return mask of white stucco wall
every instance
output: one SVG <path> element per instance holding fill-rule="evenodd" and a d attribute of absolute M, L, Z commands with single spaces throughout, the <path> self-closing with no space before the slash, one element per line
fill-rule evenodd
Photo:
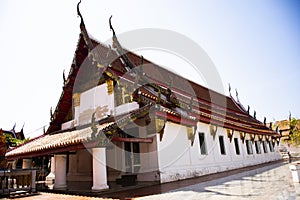
<path fill-rule="evenodd" d="M 74 118 L 76 127 L 78 125 L 82 125 L 90 123 L 91 121 L 92 114 L 96 111 L 96 120 L 100 120 L 108 115 L 110 115 L 114 114 L 114 93 L 110 94 L 107 93 L 107 87 L 106 83 L 103 84 L 98 86 L 84 92 L 80 94 L 80 104 L 79 106 L 75 108 L 75 114 Z"/>
<path fill-rule="evenodd" d="M 253 155 L 248 155 L 247 153 L 246 144 L 241 142 L 239 132 L 234 132 L 234 133 L 231 143 L 227 135 L 226 129 L 219 127 L 216 134 L 215 138 L 210 134 L 209 125 L 202 123 L 198 123 L 194 143 L 191 147 L 191 142 L 187 136 L 186 128 L 183 126 L 169 122 L 167 121 L 162 141 L 159 140 L 159 135 L 157 135 L 158 160 L 160 177 L 161 183 L 199 176 L 207 174 L 219 172 L 242 167 L 253 165 L 276 160 L 281 158 L 276 145 L 275 152 L 271 152 L 268 144 L 268 153 L 264 153 L 262 143 L 261 146 L 261 154 L 256 154 L 255 145 L 251 143 L 253 148 Z M 205 133 L 205 139 L 207 154 L 205 155 L 201 155 L 200 150 L 199 137 L 198 132 L 202 132 Z M 221 134 L 224 138 L 224 142 L 226 154 L 221 156 L 219 141 L 219 137 Z M 238 142 L 240 151 L 240 155 L 236 155 L 234 142 L 234 138 L 238 138 Z M 249 135 L 245 138 L 249 140 Z M 258 140 L 257 136 L 254 140 Z"/>

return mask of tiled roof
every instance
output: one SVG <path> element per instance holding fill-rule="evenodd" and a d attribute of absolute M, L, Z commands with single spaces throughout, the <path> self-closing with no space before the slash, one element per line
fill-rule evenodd
<path fill-rule="evenodd" d="M 60 133 L 46 134 L 41 136 L 15 148 L 6 153 L 6 157 L 10 159 L 14 157 L 25 157 L 29 155 L 31 156 L 34 155 L 34 156 L 38 155 L 56 153 L 67 151 L 70 151 L 66 149 L 70 147 L 78 148 L 81 144 L 82 148 L 88 148 L 82 145 L 89 144 L 92 132 L 91 127 L 81 129 L 61 132 Z M 141 108 L 133 110 L 127 113 L 125 113 L 119 116 L 114 117 L 115 121 L 107 122 L 96 126 L 98 134 L 101 130 L 105 134 L 111 130 L 115 130 L 117 127 L 121 127 L 125 125 L 130 121 L 141 114 L 145 111 L 150 109 L 153 104 L 150 103 Z M 92 143 L 90 147 L 94 147 Z"/>
<path fill-rule="evenodd" d="M 51 135 L 43 135 L 43 136 L 29 142 L 10 151 L 6 153 L 7 157 L 20 155 L 21 154 L 25 154 L 37 152 L 41 151 L 45 151 L 53 149 L 60 147 L 65 147 L 69 146 L 83 143 L 88 141 L 88 140 L 91 136 L 92 131 L 90 127 L 79 130 L 77 130 L 60 133 Z M 111 123 L 107 123 L 100 125 L 97 126 L 98 130 L 102 130 L 112 124 L 114 122 L 109 122 Z"/>
<path fill-rule="evenodd" d="M 235 101 L 232 97 L 229 97 L 209 89 L 186 79 L 145 59 L 144 60 L 144 64 L 150 64 L 153 66 L 143 68 L 143 71 L 149 80 L 150 81 L 164 87 L 167 87 L 166 80 L 172 80 L 173 83 L 171 88 L 173 92 L 175 92 L 180 101 L 188 103 L 193 96 L 193 108 L 215 117 L 220 117 L 221 114 L 226 120 L 233 120 L 244 125 L 246 130 L 248 126 L 263 131 L 272 131 L 261 122 L 249 115 L 240 103 Z M 60 125 L 65 122 L 65 118 L 72 103 L 72 90 L 74 86 L 74 80 L 72 79 L 78 78 L 76 73 L 76 68 L 74 68 L 75 70 L 71 70 L 69 76 L 73 81 L 68 82 L 69 89 L 62 92 L 62 96 L 58 103 L 56 110 L 57 114 L 56 118 L 51 122 L 47 134 L 59 130 L 60 130 Z M 112 63 L 109 69 L 116 73 L 117 75 L 122 76 L 127 72 L 123 63 L 118 58 L 115 50 L 112 50 L 108 59 L 108 63 Z M 81 64 L 86 57 L 88 53 L 84 46 L 84 42 L 81 35 L 79 40 L 77 49 L 74 57 L 76 65 L 79 68 Z M 92 43 L 96 46 L 96 50 L 102 60 L 105 60 L 109 49 L 107 46 L 92 38 Z M 131 52 L 126 51 L 128 57 L 134 65 L 139 66 L 141 63 L 141 57 Z"/>

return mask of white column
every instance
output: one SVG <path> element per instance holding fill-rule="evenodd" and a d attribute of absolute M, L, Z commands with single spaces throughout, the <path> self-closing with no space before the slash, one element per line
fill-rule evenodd
<path fill-rule="evenodd" d="M 55 179 L 54 188 L 57 189 L 63 189 L 67 187 L 66 180 L 66 162 L 67 156 L 65 155 L 55 155 Z"/>
<path fill-rule="evenodd" d="M 46 181 L 49 182 L 53 183 L 53 181 L 55 178 L 55 157 L 53 157 L 55 156 L 51 157 L 51 161 L 49 162 L 51 162 L 50 166 L 51 164 L 51 169 L 49 174 L 46 178 Z"/>
<path fill-rule="evenodd" d="M 107 184 L 107 180 L 106 161 L 106 148 L 94 148 L 92 149 L 93 163 L 93 185 L 92 190 L 104 190 L 109 188 L 109 186 Z"/>
<path fill-rule="evenodd" d="M 30 169 L 32 164 L 32 159 L 23 159 L 22 165 L 22 169 Z"/>
<path fill-rule="evenodd" d="M 36 170 L 32 170 L 31 181 L 31 188 L 32 192 L 36 192 L 36 181 L 35 183 L 36 179 Z"/>

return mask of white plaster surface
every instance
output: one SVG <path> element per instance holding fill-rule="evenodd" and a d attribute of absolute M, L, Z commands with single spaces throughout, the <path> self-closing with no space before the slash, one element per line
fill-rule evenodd
<path fill-rule="evenodd" d="M 128 103 L 122 104 L 116 107 L 115 110 L 115 115 L 117 116 L 122 114 L 127 113 L 131 111 L 139 108 L 139 106 L 137 102 L 132 102 Z"/>
<path fill-rule="evenodd" d="M 93 185 L 92 190 L 101 190 L 108 189 L 109 187 L 107 184 L 107 180 L 106 161 L 106 148 L 94 148 L 92 149 L 93 159 Z"/>
<path fill-rule="evenodd" d="M 57 189 L 63 189 L 67 187 L 66 180 L 66 162 L 67 156 L 65 155 L 55 155 L 55 179 L 54 188 Z"/>
<path fill-rule="evenodd" d="M 237 155 L 235 151 L 234 139 L 230 142 L 225 128 L 218 127 L 215 138 L 210 134 L 209 125 L 202 123 L 198 123 L 193 146 L 191 146 L 191 141 L 188 139 L 185 126 L 179 125 L 167 121 L 162 141 L 159 141 L 159 136 L 157 137 L 158 149 L 158 158 L 160 178 L 161 183 L 179 180 L 203 175 L 213 173 L 249 166 L 281 159 L 281 156 L 278 151 L 276 146 L 275 151 L 271 152 L 268 145 L 268 153 L 264 153 L 261 145 L 262 154 L 257 154 L 255 150 L 255 145 L 251 143 L 253 150 L 253 154 L 249 155 L 247 153 L 246 145 L 240 138 L 239 132 L 235 132 L 233 137 L 238 139 L 240 155 Z M 207 154 L 201 155 L 200 150 L 199 137 L 198 132 L 202 132 L 205 133 L 205 141 L 207 150 Z M 220 154 L 219 136 L 223 136 L 226 154 L 224 155 Z M 249 134 L 247 134 L 246 139 L 249 139 Z"/>
<path fill-rule="evenodd" d="M 91 118 L 94 111 L 95 112 L 98 107 L 105 108 L 106 112 L 102 113 L 105 115 L 101 116 L 97 116 L 96 114 L 96 119 L 99 120 L 109 115 L 113 114 L 114 110 L 114 95 L 113 93 L 109 95 L 108 96 L 107 89 L 107 84 L 103 84 L 98 86 L 84 92 L 80 94 L 80 103 L 79 110 L 76 110 L 75 114 L 75 118 L 76 122 L 78 119 L 80 125 L 86 124 L 91 122 Z M 79 112 L 79 117 L 78 115 Z"/>

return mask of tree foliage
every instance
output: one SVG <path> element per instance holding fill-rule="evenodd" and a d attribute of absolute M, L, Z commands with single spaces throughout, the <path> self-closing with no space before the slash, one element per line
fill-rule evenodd
<path fill-rule="evenodd" d="M 294 118 L 292 118 L 289 123 L 290 129 L 290 133 L 289 135 L 290 141 L 288 142 L 295 146 L 299 146 L 300 144 L 300 122 L 299 118 L 298 120 Z"/>

